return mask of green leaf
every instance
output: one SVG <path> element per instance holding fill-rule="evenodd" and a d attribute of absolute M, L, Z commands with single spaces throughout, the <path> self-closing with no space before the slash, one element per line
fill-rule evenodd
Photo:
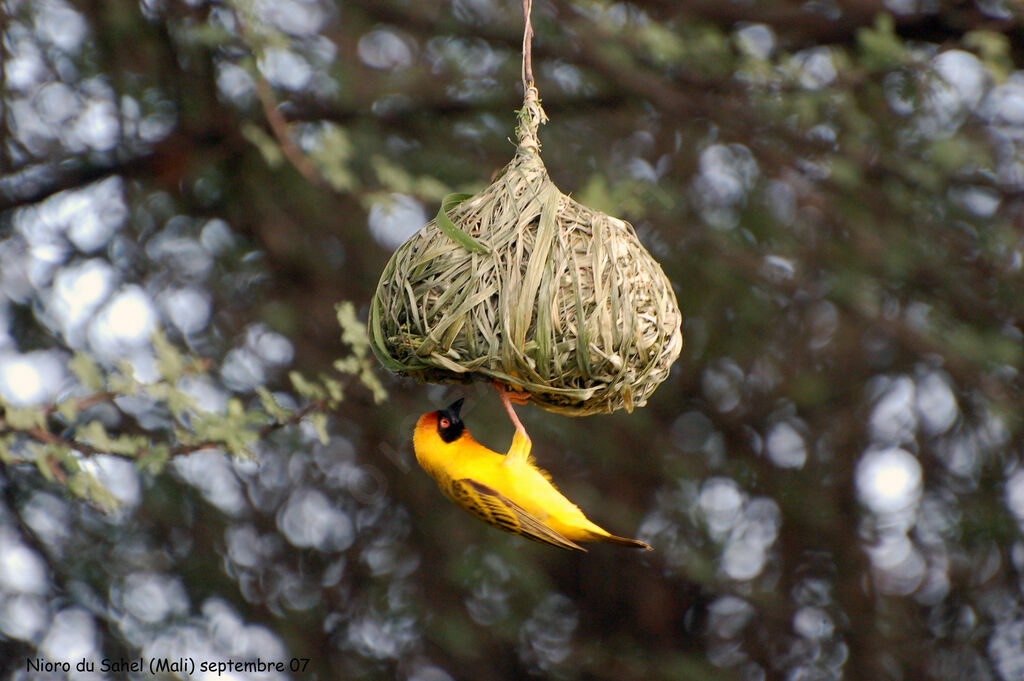
<path fill-rule="evenodd" d="M 122 361 L 117 364 L 118 373 L 113 373 L 108 376 L 108 383 L 111 391 L 122 395 L 131 394 L 135 389 L 134 368 L 130 362 L 126 361 Z"/>
<path fill-rule="evenodd" d="M 965 46 L 975 49 L 981 59 L 998 82 L 1003 83 L 1014 70 L 1012 51 L 1009 37 L 1002 33 L 995 31 L 980 29 L 967 32 L 963 37 L 963 42 Z"/>
<path fill-rule="evenodd" d="M 654 60 L 661 64 L 673 64 L 682 63 L 688 52 L 686 43 L 681 35 L 667 26 L 657 22 L 649 22 L 641 27 L 636 31 L 635 36 Z"/>
<path fill-rule="evenodd" d="M 4 412 L 5 419 L 8 425 L 13 429 L 23 431 L 38 428 L 44 429 L 46 420 L 46 412 L 43 408 L 37 407 L 25 407 L 21 408 L 7 407 Z"/>
<path fill-rule="evenodd" d="M 147 440 L 141 436 L 120 435 L 112 438 L 101 422 L 95 420 L 76 429 L 76 439 L 100 451 L 127 457 L 134 457 L 147 446 Z"/>
<path fill-rule="evenodd" d="M 88 484 L 87 474 L 80 473 L 70 478 L 68 485 L 68 489 L 76 496 L 80 498 L 85 498 L 87 495 L 86 488 Z"/>
<path fill-rule="evenodd" d="M 482 254 L 489 254 L 490 250 L 456 227 L 448 217 L 447 212 L 473 195 L 454 193 L 446 196 L 442 201 L 436 219 L 438 226 L 451 239 L 471 252 Z"/>
<path fill-rule="evenodd" d="M 250 122 L 245 122 L 240 127 L 240 131 L 243 137 L 259 151 L 268 167 L 274 169 L 280 167 L 284 162 L 284 155 L 275 139 L 258 126 Z"/>
<path fill-rule="evenodd" d="M 169 387 L 164 393 L 163 399 L 166 403 L 168 410 L 177 417 L 178 417 L 196 408 L 196 402 L 193 396 L 172 387 Z"/>
<path fill-rule="evenodd" d="M 336 312 L 338 323 L 342 330 L 341 342 L 349 346 L 352 352 L 356 357 L 361 358 L 367 355 L 370 344 L 369 336 L 366 325 L 358 319 L 355 306 L 351 301 L 342 301 L 336 305 Z"/>
<path fill-rule="evenodd" d="M 83 385 L 89 389 L 95 391 L 101 391 L 104 387 L 104 381 L 102 373 L 96 363 L 87 355 L 81 352 L 76 352 L 68 364 L 68 368 Z"/>
<path fill-rule="evenodd" d="M 38 443 L 30 441 L 26 444 L 26 448 L 34 461 L 43 478 L 50 482 L 56 482 L 56 478 L 49 461 L 50 457 L 53 453 L 52 448 Z"/>
<path fill-rule="evenodd" d="M 94 420 L 83 426 L 76 428 L 76 439 L 80 440 L 98 449 L 106 451 L 110 443 L 110 438 L 105 428 L 101 422 Z"/>
<path fill-rule="evenodd" d="M 325 446 L 329 444 L 329 436 L 327 430 L 327 415 L 323 412 L 318 411 L 309 414 L 308 421 L 313 427 L 318 437 L 321 444 Z"/>
<path fill-rule="evenodd" d="M 244 457 L 248 455 L 248 448 L 257 438 L 256 432 L 248 428 L 244 411 L 238 413 L 239 403 L 237 399 L 229 400 L 227 414 L 223 415 L 208 413 L 199 414 L 192 421 L 192 432 L 182 432 L 181 443 L 187 445 L 215 443 L 235 456 Z"/>
<path fill-rule="evenodd" d="M 68 483 L 68 487 L 75 495 L 88 501 L 98 506 L 103 510 L 108 512 L 117 510 L 121 505 L 118 499 L 92 473 L 81 471 L 72 476 Z"/>
<path fill-rule="evenodd" d="M 998 331 L 980 329 L 968 324 L 958 324 L 954 328 L 943 331 L 943 341 L 956 353 L 980 364 L 992 364 L 1010 366 L 1020 366 L 1024 353 L 1018 339 Z"/>
<path fill-rule="evenodd" d="M 387 391 L 374 370 L 374 366 L 366 365 L 360 375 L 360 379 L 364 386 L 371 391 L 375 404 L 380 404 L 386 400 L 388 396 Z"/>
<path fill-rule="evenodd" d="M 236 397 L 232 397 L 227 402 L 227 414 L 230 419 L 236 421 L 245 415 L 246 412 L 242 401 Z"/>
<path fill-rule="evenodd" d="M 157 360 L 157 368 L 162 378 L 170 383 L 176 383 L 184 372 L 185 362 L 177 348 L 170 343 L 162 332 L 158 331 L 153 334 L 152 340 Z"/>
<path fill-rule="evenodd" d="M 75 421 L 79 412 L 78 403 L 78 399 L 74 398 L 69 398 L 61 401 L 56 405 L 57 413 L 69 423 Z"/>
<path fill-rule="evenodd" d="M 336 406 L 342 402 L 344 398 L 343 386 L 341 382 L 335 379 L 324 376 L 321 379 L 324 386 L 328 394 L 329 402 L 334 406 Z"/>
<path fill-rule="evenodd" d="M 189 26 L 188 37 L 189 41 L 198 45 L 203 45 L 212 50 L 220 49 L 226 44 L 234 40 L 236 36 L 224 27 L 212 22 L 194 22 Z"/>
<path fill-rule="evenodd" d="M 370 158 L 370 163 L 380 183 L 391 192 L 411 194 L 414 181 L 411 175 L 403 168 L 381 155 L 375 155 Z M 390 197 L 384 196 L 382 200 L 389 201 Z"/>
<path fill-rule="evenodd" d="M 50 453 L 49 456 L 57 459 L 60 463 L 63 469 L 69 473 L 74 474 L 81 470 L 81 456 L 67 447 L 58 445 L 47 445 Z"/>
<path fill-rule="evenodd" d="M 279 422 L 285 421 L 290 417 L 292 412 L 280 406 L 269 389 L 261 385 L 256 387 L 256 391 L 261 403 L 262 407 L 271 420 Z"/>
<path fill-rule="evenodd" d="M 886 13 L 881 13 L 876 16 L 873 28 L 864 27 L 857 30 L 857 41 L 860 51 L 860 62 L 863 68 L 872 72 L 891 70 L 907 60 L 907 52 L 904 42 L 895 32 L 895 23 L 893 17 Z"/>
<path fill-rule="evenodd" d="M 136 458 L 136 466 L 140 471 L 154 475 L 161 473 L 164 469 L 170 457 L 169 447 L 163 444 L 157 444 L 143 451 L 141 455 Z"/>
<path fill-rule="evenodd" d="M 356 374 L 360 371 L 361 365 L 359 358 L 350 356 L 343 358 L 334 361 L 333 366 L 335 370 L 342 374 Z"/>
<path fill-rule="evenodd" d="M 450 189 L 448 186 L 436 178 L 428 175 L 416 177 L 413 186 L 413 190 L 415 195 L 424 199 L 432 200 L 441 199 L 449 193 Z"/>
<path fill-rule="evenodd" d="M 325 394 L 323 388 L 319 385 L 305 378 L 302 374 L 297 371 L 290 371 L 289 377 L 296 392 L 300 395 L 312 401 L 317 401 L 325 398 Z"/>
<path fill-rule="evenodd" d="M 344 127 L 331 123 L 323 123 L 318 129 L 319 133 L 309 153 L 310 157 L 316 164 L 320 173 L 324 178 L 335 190 L 343 193 L 353 191 L 358 185 L 359 179 L 350 166 L 354 154 L 355 148 L 350 135 Z"/>

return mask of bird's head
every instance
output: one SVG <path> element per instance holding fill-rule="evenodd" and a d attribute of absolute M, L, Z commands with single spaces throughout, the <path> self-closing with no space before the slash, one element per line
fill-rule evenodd
<path fill-rule="evenodd" d="M 465 433 L 465 426 L 459 414 L 465 398 L 460 398 L 444 409 L 426 414 L 421 417 L 417 425 L 417 431 L 433 431 L 446 443 L 451 443 L 459 439 Z"/>

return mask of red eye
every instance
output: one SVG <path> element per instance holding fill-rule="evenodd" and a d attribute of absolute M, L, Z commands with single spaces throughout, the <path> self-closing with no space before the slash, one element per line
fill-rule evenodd
<path fill-rule="evenodd" d="M 439 424 L 442 429 L 446 429 L 450 427 L 451 423 L 449 419 L 445 417 L 442 417 L 439 422 Z"/>

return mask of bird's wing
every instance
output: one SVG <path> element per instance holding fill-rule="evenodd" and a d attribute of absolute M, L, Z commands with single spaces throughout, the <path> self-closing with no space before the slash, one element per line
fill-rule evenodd
<path fill-rule="evenodd" d="M 452 499 L 460 506 L 485 522 L 511 533 L 533 540 L 562 548 L 585 551 L 582 547 L 553 530 L 532 514 L 493 488 L 470 478 L 462 478 L 451 482 Z"/>

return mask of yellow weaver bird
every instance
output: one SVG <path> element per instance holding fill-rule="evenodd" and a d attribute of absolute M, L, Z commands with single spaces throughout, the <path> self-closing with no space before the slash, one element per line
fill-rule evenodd
<path fill-rule="evenodd" d="M 492 526 L 529 539 L 563 548 L 585 551 L 577 542 L 603 542 L 650 550 L 651 546 L 639 540 L 612 535 L 586 518 L 583 512 L 556 489 L 547 473 L 536 466 L 530 454 L 531 442 L 509 403 L 507 393 L 499 386 L 503 403 L 517 428 L 508 452 L 504 455 L 486 448 L 474 440 L 459 415 L 464 400 L 460 399 L 443 410 L 427 413 L 418 420 L 414 435 L 414 447 L 418 463 L 438 484 L 443 494 L 460 507 Z"/>

